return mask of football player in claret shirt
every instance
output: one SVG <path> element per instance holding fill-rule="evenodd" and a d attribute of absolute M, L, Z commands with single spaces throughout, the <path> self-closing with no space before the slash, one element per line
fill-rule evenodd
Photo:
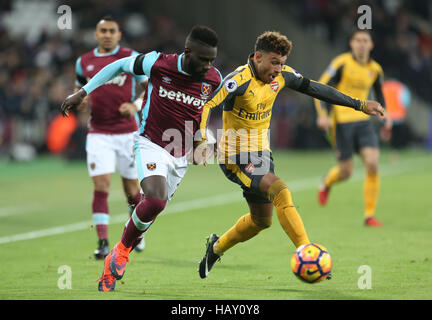
<path fill-rule="evenodd" d="M 85 107 L 88 98 L 90 109 L 90 116 L 86 145 L 88 171 L 94 186 L 92 206 L 92 215 L 98 238 L 98 247 L 94 253 L 95 259 L 104 259 L 109 252 L 108 237 L 109 212 L 108 205 L 108 198 L 112 174 L 117 170 L 122 178 L 123 187 L 129 206 L 130 214 L 133 207 L 137 205 L 141 197 L 133 155 L 133 133 L 138 130 L 135 115 L 138 107 L 133 103 L 139 94 L 147 85 L 147 76 L 122 73 L 93 92 L 80 107 Z M 119 59 L 136 55 L 137 51 L 118 45 L 122 35 L 118 24 L 112 17 L 106 16 L 96 24 L 95 37 L 98 43 L 97 48 L 82 55 L 76 61 L 76 92 L 105 66 Z M 143 250 L 144 240 L 136 247 L 137 251 Z"/>
<path fill-rule="evenodd" d="M 365 225 L 379 227 L 383 224 L 374 217 L 378 198 L 380 182 L 378 172 L 379 150 L 379 141 L 369 115 L 334 104 L 330 105 L 315 99 L 315 106 L 318 114 L 317 121 L 318 127 L 327 132 L 330 128 L 332 144 L 336 152 L 338 164 L 329 170 L 325 177 L 318 193 L 318 201 L 323 207 L 327 203 L 331 187 L 340 182 L 346 180 L 353 174 L 353 152 L 358 152 L 364 164 L 366 171 L 363 193 L 365 207 L 364 216 Z M 383 71 L 380 65 L 369 56 L 373 46 L 372 38 L 368 30 L 357 30 L 352 34 L 350 42 L 351 52 L 344 53 L 334 58 L 319 80 L 321 83 L 331 85 L 342 92 L 358 99 L 367 99 L 372 88 L 377 99 L 385 108 L 385 102 L 381 87 L 383 80 Z M 385 111 L 385 121 L 383 130 L 388 138 L 391 132 L 392 122 Z"/>
<path fill-rule="evenodd" d="M 220 87 L 222 79 L 220 72 L 212 65 L 216 58 L 218 38 L 213 30 L 204 26 L 194 26 L 186 39 L 184 52 L 180 54 L 166 54 L 155 51 L 121 59 L 107 66 L 92 78 L 81 90 L 66 98 L 61 107 L 63 114 L 67 115 L 69 110 L 76 108 L 88 94 L 104 83 L 122 72 L 150 77 L 139 131 L 135 136 L 134 151 L 140 184 L 144 197 L 136 207 L 124 230 L 121 239 L 106 258 L 103 274 L 99 282 L 99 291 L 112 291 L 115 287 L 115 281 L 123 277 L 130 253 L 139 239 L 148 229 L 172 198 L 188 167 L 188 156 L 193 150 L 193 137 L 199 128 L 203 107 L 207 99 Z"/>
<path fill-rule="evenodd" d="M 354 99 L 330 87 L 308 79 L 285 63 L 292 46 L 291 42 L 283 35 L 277 32 L 266 32 L 258 37 L 255 46 L 255 52 L 249 56 L 247 64 L 239 67 L 225 78 L 221 87 L 204 106 L 201 125 L 201 132 L 204 139 L 211 108 L 223 105 L 223 126 L 224 132 L 219 143 L 218 161 L 223 172 L 228 179 L 240 185 L 243 190 L 243 195 L 249 206 L 250 212 L 242 216 L 233 227 L 219 237 L 214 233 L 208 237 L 206 251 L 199 265 L 199 276 L 205 278 L 217 260 L 229 249 L 238 243 L 246 241 L 271 225 L 274 206 L 280 223 L 296 248 L 310 242 L 301 218 L 294 205 L 290 191 L 285 183 L 275 174 L 273 160 L 268 138 L 268 134 L 273 104 L 279 91 L 286 87 L 330 103 L 339 104 L 370 114 L 382 115 L 383 109 L 378 102 Z"/>

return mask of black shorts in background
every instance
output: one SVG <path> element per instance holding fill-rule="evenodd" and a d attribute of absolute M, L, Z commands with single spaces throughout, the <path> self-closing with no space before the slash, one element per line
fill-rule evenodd
<path fill-rule="evenodd" d="M 345 123 L 340 123 L 336 125 L 336 143 L 337 157 L 339 161 L 349 160 L 353 155 L 354 152 L 358 153 L 360 149 L 366 147 L 370 147 L 379 148 L 379 142 L 378 137 L 372 124 L 371 119 L 366 121 L 351 122 Z"/>

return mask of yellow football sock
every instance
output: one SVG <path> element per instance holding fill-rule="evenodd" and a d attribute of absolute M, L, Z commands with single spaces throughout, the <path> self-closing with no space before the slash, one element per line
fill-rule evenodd
<path fill-rule="evenodd" d="M 238 243 L 248 240 L 258 234 L 265 227 L 260 227 L 253 221 L 250 212 L 240 218 L 235 225 L 220 237 L 213 247 L 214 252 L 219 255 L 222 255 L 225 251 L 229 249 Z"/>
<path fill-rule="evenodd" d="M 365 210 L 365 216 L 366 218 L 374 216 L 378 198 L 379 191 L 380 181 L 378 173 L 366 173 L 366 176 L 364 184 L 364 188 L 363 192 L 364 194 Z"/>
<path fill-rule="evenodd" d="M 334 166 L 336 167 L 331 168 L 324 180 L 324 183 L 326 187 L 330 188 L 333 184 L 337 183 L 340 179 L 340 170 L 339 166 Z"/>
<path fill-rule="evenodd" d="M 301 218 L 293 204 L 291 193 L 283 181 L 279 179 L 271 185 L 268 191 L 268 197 L 273 203 L 276 208 L 277 216 L 282 227 L 297 248 L 301 245 L 310 243 Z"/>

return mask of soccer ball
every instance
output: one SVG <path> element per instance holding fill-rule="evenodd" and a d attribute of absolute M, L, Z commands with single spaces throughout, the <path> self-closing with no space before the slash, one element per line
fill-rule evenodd
<path fill-rule="evenodd" d="M 301 280 L 310 283 L 314 283 L 319 282 L 325 279 L 329 276 L 332 266 L 332 259 L 326 248 L 319 244 L 315 243 L 309 243 L 301 246 L 295 251 L 291 258 L 291 267 L 294 274 Z"/>

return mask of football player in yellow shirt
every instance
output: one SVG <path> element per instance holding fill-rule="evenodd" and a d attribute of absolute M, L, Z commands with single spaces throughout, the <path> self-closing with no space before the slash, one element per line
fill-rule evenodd
<path fill-rule="evenodd" d="M 325 177 L 318 193 L 319 203 L 323 206 L 327 203 L 331 187 L 337 183 L 347 179 L 353 174 L 353 152 L 358 152 L 365 166 L 366 174 L 363 191 L 365 207 L 364 215 L 365 225 L 379 227 L 383 224 L 374 217 L 379 191 L 378 159 L 379 160 L 378 138 L 376 134 L 369 115 L 336 104 L 330 105 L 315 99 L 315 106 L 318 114 L 317 124 L 320 129 L 331 132 L 330 136 L 336 152 L 338 164 L 329 170 Z M 361 100 L 367 99 L 372 88 L 376 99 L 385 107 L 384 98 L 381 88 L 381 84 L 383 80 L 383 71 L 380 65 L 370 58 L 370 53 L 373 48 L 373 43 L 370 33 L 366 30 L 356 30 L 352 35 L 350 42 L 351 52 L 344 53 L 336 57 L 321 77 L 319 82 L 331 85 L 341 92 Z M 386 112 L 384 128 L 388 135 L 391 131 L 392 123 Z"/>
<path fill-rule="evenodd" d="M 274 172 L 274 165 L 268 139 L 268 133 L 274 100 L 282 88 L 286 87 L 334 104 L 344 105 L 371 115 L 382 115 L 384 110 L 378 102 L 365 100 L 354 99 L 330 87 L 308 79 L 289 66 L 284 65 L 292 47 L 291 42 L 283 35 L 277 32 L 266 32 L 258 37 L 255 46 L 255 52 L 249 56 L 247 64 L 239 67 L 225 78 L 221 87 L 210 98 L 203 108 L 202 118 L 200 127 L 203 139 L 206 140 L 206 129 L 211 109 L 223 104 L 223 133 L 218 147 L 218 162 L 227 178 L 241 186 L 250 211 L 239 219 L 235 225 L 220 237 L 212 233 L 207 240 L 206 252 L 199 265 L 199 274 L 201 278 L 206 278 L 215 262 L 230 248 L 237 244 L 248 240 L 272 224 L 273 207 L 275 207 L 280 224 L 296 247 L 310 243 L 301 218 L 293 203 L 291 193 L 287 186 Z"/>

